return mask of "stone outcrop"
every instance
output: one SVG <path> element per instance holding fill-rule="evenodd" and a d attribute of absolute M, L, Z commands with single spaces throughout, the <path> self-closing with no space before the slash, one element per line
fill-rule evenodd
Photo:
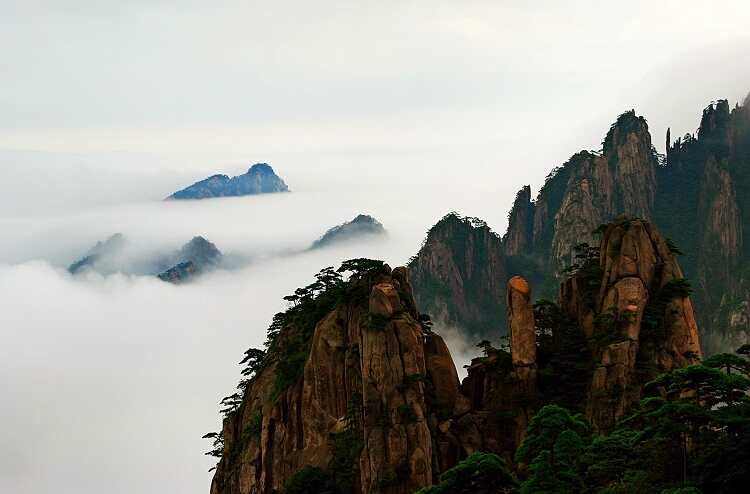
<path fill-rule="evenodd" d="M 440 409 L 446 410 L 439 420 L 452 419 L 452 407 L 466 406 L 466 399 L 461 397 L 457 374 L 449 351 L 440 337 L 434 334 L 424 337 L 405 268 L 399 267 L 385 275 L 363 275 L 350 280 L 351 289 L 367 295 L 365 304 L 353 302 L 339 306 L 317 323 L 310 345 L 310 351 L 300 377 L 274 399 L 272 395 L 277 363 L 272 363 L 251 380 L 243 398 L 244 405 L 224 419 L 224 452 L 212 484 L 211 493 L 266 493 L 273 489 L 282 489 L 293 475 L 307 464 L 329 470 L 335 468 L 352 469 L 354 491 L 366 493 L 411 493 L 433 483 L 436 478 L 439 453 L 432 449 L 438 444 L 432 433 L 437 430 L 437 415 L 429 410 L 425 397 L 427 382 L 436 390 Z M 467 455 L 462 449 L 456 453 L 459 460 Z M 283 336 L 295 328 L 280 332 L 283 344 Z M 351 463 L 341 465 L 342 456 Z"/>
<path fill-rule="evenodd" d="M 561 286 L 560 307 L 572 320 L 576 321 L 588 340 L 595 366 L 587 391 L 586 414 L 603 433 L 609 431 L 630 406 L 641 399 L 643 385 L 661 373 L 688 366 L 700 352 L 698 333 L 685 280 L 670 248 L 650 223 L 623 215 L 608 225 L 601 240 L 598 267 L 593 261 Z"/>
<path fill-rule="evenodd" d="M 508 315 L 510 346 L 513 364 L 515 368 L 533 365 L 536 361 L 536 339 L 533 303 L 531 296 L 531 288 L 523 278 L 517 276 L 508 281 L 507 300 L 506 306 Z"/>
<path fill-rule="evenodd" d="M 711 155 L 707 160 L 701 182 L 698 209 L 699 213 L 698 222 L 702 231 L 700 261 L 695 275 L 696 287 L 699 299 L 708 307 L 718 307 L 723 295 L 734 287 L 739 280 L 738 261 L 740 257 L 742 244 L 742 230 L 735 189 L 729 172 L 717 165 L 715 157 Z M 703 327 L 708 325 L 707 315 L 703 315 Z"/>
<path fill-rule="evenodd" d="M 595 243 L 591 231 L 604 221 L 620 214 L 650 218 L 656 195 L 656 162 L 651 149 L 651 139 L 645 119 L 636 116 L 633 110 L 621 115 L 605 137 L 602 155 L 586 152 L 576 154 L 566 166 L 570 167 L 568 181 L 558 209 L 552 212 L 549 208 L 537 208 L 540 217 L 535 219 L 535 229 L 541 237 L 543 225 L 553 225 L 553 233 L 549 253 L 552 269 L 575 263 L 573 246 L 580 242 Z M 555 219 L 553 224 L 547 219 L 550 215 Z"/>
<path fill-rule="evenodd" d="M 281 489 L 306 466 L 318 467 L 355 493 L 411 493 L 438 482 L 440 475 L 476 451 L 499 454 L 521 475 L 526 467 L 513 459 L 536 412 L 547 403 L 571 402 L 571 410 L 583 412 L 605 435 L 632 406 L 643 398 L 643 386 L 663 372 L 685 367 L 700 355 L 697 330 L 685 280 L 671 248 L 648 221 L 621 215 L 604 228 L 597 258 L 591 250 L 586 261 L 572 277 L 561 285 L 559 309 L 548 323 L 535 316 L 531 287 L 521 276 L 509 279 L 506 291 L 509 343 L 500 350 L 483 341 L 484 356 L 473 359 L 461 384 L 449 350 L 442 338 L 422 324 L 405 267 L 355 274 L 336 297 L 346 301 L 333 307 L 315 326 L 300 374 L 282 387 L 278 378 L 286 365 L 301 355 L 278 357 L 278 349 L 298 348 L 300 329 L 293 323 L 279 330 L 257 375 L 249 380 L 240 406 L 226 417 L 223 427 L 223 454 L 212 483 L 212 494 L 259 494 Z M 586 387 L 572 402 L 567 395 Z"/>
<path fill-rule="evenodd" d="M 534 218 L 536 207 L 532 201 L 530 185 L 525 185 L 517 194 L 515 200 L 508 217 L 509 225 L 506 233 L 503 239 L 503 244 L 505 255 L 510 256 L 521 254 L 531 254 L 533 247 Z"/>
<path fill-rule="evenodd" d="M 462 333 L 471 335 L 471 339 L 495 338 L 506 329 L 503 305 L 505 297 L 505 266 L 501 239 L 483 222 L 475 218 L 464 218 L 452 213 L 443 218 L 429 231 L 426 239 L 418 254 L 410 261 L 409 268 L 416 291 L 417 302 L 424 311 L 432 316 L 437 331 L 442 332 L 458 328 Z"/>
<path fill-rule="evenodd" d="M 750 98 L 732 108 L 726 100 L 711 102 L 703 112 L 697 134 L 688 134 L 673 141 L 668 130 L 665 156 L 654 149 L 646 120 L 632 110 L 622 113 L 606 134 L 600 151 L 580 151 L 550 173 L 533 202 L 529 187 L 523 187 L 516 196 L 508 220 L 508 227 L 497 255 L 484 267 L 474 265 L 471 269 L 474 279 L 483 270 L 505 271 L 509 276 L 520 275 L 532 282 L 539 298 L 554 298 L 565 267 L 577 263 L 575 245 L 584 242 L 595 246 L 597 241 L 591 230 L 621 214 L 644 218 L 656 225 L 664 236 L 686 254 L 681 264 L 685 277 L 693 280 L 695 315 L 707 353 L 733 350 L 728 345 L 726 307 L 721 308 L 722 300 L 745 300 L 730 293 L 740 280 L 740 271 L 750 264 L 750 251 L 742 240 L 750 224 L 750 214 L 745 214 L 750 201 L 746 175 L 750 165 Z M 445 225 L 437 224 L 416 258 L 433 259 L 413 264 L 417 295 L 426 311 L 451 327 L 467 328 L 472 337 L 493 339 L 498 332 L 482 333 L 502 309 L 504 282 L 490 298 L 502 302 L 474 303 L 473 283 L 466 278 L 464 262 L 457 248 L 464 240 L 459 234 L 453 243 L 440 231 Z"/>
<path fill-rule="evenodd" d="M 190 281 L 195 274 L 195 267 L 193 261 L 189 261 L 178 264 L 159 274 L 157 276 L 160 280 L 170 282 L 170 283 L 179 285 Z"/>

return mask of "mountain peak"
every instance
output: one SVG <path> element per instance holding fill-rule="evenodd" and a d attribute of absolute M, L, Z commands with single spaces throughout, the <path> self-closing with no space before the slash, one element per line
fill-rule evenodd
<path fill-rule="evenodd" d="M 248 173 L 230 178 L 226 175 L 216 174 L 196 183 L 169 196 L 166 200 L 183 199 L 202 199 L 216 197 L 239 196 L 268 193 L 289 192 L 289 188 L 280 177 L 275 174 L 271 166 L 266 163 L 257 163 L 248 169 Z"/>

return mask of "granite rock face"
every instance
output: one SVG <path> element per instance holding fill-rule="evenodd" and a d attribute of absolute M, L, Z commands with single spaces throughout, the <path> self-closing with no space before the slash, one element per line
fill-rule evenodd
<path fill-rule="evenodd" d="M 536 342 L 535 323 L 531 293 L 531 288 L 523 278 L 517 276 L 508 281 L 507 308 L 509 324 L 510 348 L 514 367 L 528 366 L 536 362 Z"/>
<path fill-rule="evenodd" d="M 640 401 L 644 384 L 662 373 L 685 367 L 693 362 L 693 357 L 700 355 L 698 332 L 689 297 L 689 288 L 671 249 L 649 222 L 622 215 L 608 225 L 600 242 L 598 265 L 588 266 L 561 285 L 560 306 L 564 313 L 578 324 L 588 340 L 595 366 L 586 391 L 586 416 L 604 433 L 610 430 L 631 405 Z"/>
<path fill-rule="evenodd" d="M 484 222 L 475 218 L 467 218 L 451 213 L 442 218 L 429 232 L 420 252 L 410 261 L 409 270 L 416 289 L 416 297 L 420 307 L 432 317 L 438 331 L 456 330 L 478 341 L 484 338 L 493 338 L 505 332 L 504 302 L 506 293 L 506 275 L 502 241 Z"/>
<path fill-rule="evenodd" d="M 503 237 L 503 243 L 505 255 L 510 256 L 520 254 L 530 254 L 532 250 L 533 242 L 534 218 L 536 210 L 536 206 L 532 200 L 530 186 L 525 185 L 517 194 L 509 216 L 509 226 L 506 233 Z"/>
<path fill-rule="evenodd" d="M 433 482 L 433 443 L 426 416 L 424 376 L 427 372 L 423 329 L 419 322 L 404 268 L 397 268 L 388 275 L 366 276 L 352 279 L 350 283 L 368 294 L 366 305 L 351 303 L 343 305 L 328 314 L 316 325 L 309 353 L 301 377 L 275 399 L 271 398 L 275 369 L 272 364 L 252 380 L 245 394 L 246 406 L 226 418 L 223 429 L 225 453 L 212 483 L 211 493 L 265 493 L 273 489 L 282 489 L 293 475 L 307 464 L 330 470 L 334 458 L 340 457 L 343 446 L 331 438 L 346 432 L 360 444 L 353 458 L 354 492 L 411 493 Z M 455 368 L 442 340 L 433 334 L 429 360 L 431 370 L 438 375 L 456 376 Z M 252 424 L 257 424 L 252 435 L 243 442 L 243 433 Z"/>
<path fill-rule="evenodd" d="M 476 451 L 491 452 L 505 459 L 514 471 L 523 472 L 525 465 L 514 464 L 514 457 L 536 412 L 545 404 L 556 371 L 545 367 L 559 365 L 549 358 L 567 346 L 563 338 L 572 338 L 575 355 L 586 355 L 580 382 L 563 382 L 586 387 L 576 405 L 605 435 L 643 395 L 643 385 L 663 372 L 685 367 L 700 355 L 698 332 L 688 295 L 689 289 L 670 247 L 648 221 L 622 215 L 605 227 L 599 246 L 599 258 L 593 255 L 561 286 L 558 317 L 547 340 L 535 315 L 531 287 L 521 276 L 510 279 L 505 290 L 510 344 L 499 350 L 483 341 L 484 356 L 473 359 L 466 378 L 460 384 L 451 353 L 442 338 L 422 324 L 405 267 L 354 275 L 346 285 L 347 301 L 336 306 L 316 323 L 300 375 L 280 390 L 276 379 L 284 362 L 266 355 L 263 368 L 248 382 L 240 408 L 229 413 L 223 423 L 223 454 L 212 483 L 211 494 L 260 494 L 283 489 L 294 475 L 306 466 L 319 467 L 330 475 L 351 472 L 349 485 L 355 494 L 395 493 L 406 494 L 437 483 L 440 475 Z M 282 328 L 273 345 L 292 346 L 295 327 Z M 541 350 L 539 340 L 553 346 Z"/>

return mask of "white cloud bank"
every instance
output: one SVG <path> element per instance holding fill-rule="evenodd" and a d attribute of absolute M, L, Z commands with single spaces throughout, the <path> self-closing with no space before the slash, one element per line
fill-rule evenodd
<path fill-rule="evenodd" d="M 213 459 L 202 455 L 211 445 L 200 436 L 220 427 L 219 400 L 234 390 L 244 349 L 261 345 L 273 314 L 284 308 L 283 296 L 310 282 L 319 269 L 352 257 L 372 257 L 401 265 L 417 251 L 427 229 L 450 210 L 484 219 L 497 233 L 505 231 L 507 211 L 517 190 L 530 183 L 535 194 L 549 171 L 582 148 L 596 149 L 616 116 L 631 107 L 648 119 L 659 151 L 668 125 L 674 137 L 696 129 L 701 111 L 712 99 L 729 98 L 731 107 L 750 91 L 750 54 L 746 27 L 750 4 L 741 1 L 529 2 L 353 2 L 97 1 L 0 1 L 0 286 L 0 493 L 207 493 Z M 151 278 L 119 275 L 71 277 L 64 268 L 114 232 L 121 232 L 136 250 L 173 250 L 199 234 L 224 251 L 253 260 L 239 271 L 215 271 L 191 285 L 176 287 Z M 159 201 L 175 191 L 214 173 L 241 174 L 256 161 L 269 162 L 292 189 L 292 194 L 185 203 Z M 327 229 L 362 214 L 371 214 L 389 230 L 391 241 L 298 254 Z M 459 342 L 454 347 L 462 356 L 474 349 Z"/>
<path fill-rule="evenodd" d="M 405 263 L 418 249 L 426 230 L 442 216 L 443 204 L 416 193 L 386 199 L 372 187 L 194 201 L 145 202 L 60 214 L 0 218 L 0 392 L 4 405 L 0 410 L 0 492 L 143 493 L 207 493 L 212 459 L 203 455 L 211 446 L 201 435 L 220 428 L 219 403 L 240 379 L 238 363 L 249 346 L 261 347 L 273 314 L 286 308 L 282 297 L 311 282 L 317 270 L 353 257 L 381 258 L 394 265 Z M 202 235 L 224 252 L 242 255 L 251 261 L 238 270 L 209 272 L 192 284 L 175 286 L 147 276 L 83 274 L 74 277 L 65 270 L 97 241 L 118 231 L 130 241 L 129 249 L 175 248 L 196 235 Z M 389 231 L 389 240 L 301 252 L 330 227 L 351 219 L 362 212 L 381 220 Z"/>

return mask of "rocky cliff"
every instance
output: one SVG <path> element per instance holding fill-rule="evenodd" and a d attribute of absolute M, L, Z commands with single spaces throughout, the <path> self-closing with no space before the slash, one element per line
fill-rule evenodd
<path fill-rule="evenodd" d="M 623 213 L 648 218 L 655 201 L 657 186 L 655 174 L 657 163 L 646 121 L 631 110 L 620 115 L 605 137 L 601 154 L 584 151 L 574 156 L 566 165 L 568 178 L 560 203 L 537 207 L 536 228 L 534 241 L 543 242 L 543 249 L 548 249 L 551 269 L 559 269 L 574 262 L 574 246 L 581 242 L 594 242 L 591 231 L 603 222 Z M 549 235 L 550 229 L 552 236 L 549 246 L 541 240 Z"/>
<path fill-rule="evenodd" d="M 690 285 L 683 277 L 672 250 L 650 223 L 622 215 L 607 226 L 599 245 L 599 258 L 593 257 L 572 277 L 562 284 L 560 296 L 561 311 L 579 326 L 588 342 L 592 357 L 592 373 L 587 384 L 585 414 L 602 433 L 612 430 L 620 417 L 643 397 L 643 385 L 662 373 L 686 367 L 700 356 L 698 331 L 689 297 Z"/>
<path fill-rule="evenodd" d="M 293 306 L 275 318 L 269 332 L 268 352 L 250 348 L 247 353 L 249 379 L 240 383 L 241 394 L 229 397 L 217 454 L 220 458 L 211 488 L 212 494 L 272 493 L 304 482 L 325 481 L 329 492 L 376 493 L 411 493 L 439 481 L 439 476 L 475 452 L 496 453 L 522 476 L 526 466 L 514 463 L 514 455 L 526 437 L 533 418 L 543 405 L 558 404 L 583 413 L 605 435 L 643 398 L 643 385 L 662 373 L 685 367 L 701 356 L 688 288 L 671 248 L 648 221 L 622 215 L 605 227 L 598 248 L 591 246 L 577 272 L 560 287 L 559 306 L 549 301 L 535 306 L 530 285 L 521 277 L 513 277 L 505 285 L 509 346 L 495 349 L 487 340 L 480 344 L 485 354 L 473 360 L 461 384 L 445 341 L 431 330 L 419 312 L 405 267 L 391 269 L 381 262 L 362 259 L 347 261 L 339 271 L 353 272 L 347 282 L 329 267 L 318 274 L 318 281 L 286 298 Z"/>
<path fill-rule="evenodd" d="M 518 192 L 508 217 L 509 225 L 507 232 L 503 238 L 504 253 L 508 256 L 531 253 L 533 242 L 534 221 L 536 206 L 532 201 L 531 192 L 531 188 L 527 185 Z"/>
<path fill-rule="evenodd" d="M 502 241 L 484 222 L 476 218 L 462 217 L 455 213 L 450 213 L 441 219 L 428 233 L 425 242 L 417 255 L 410 260 L 408 267 L 417 290 L 415 294 L 420 307 L 432 316 L 438 326 L 443 329 L 456 328 L 478 339 L 496 337 L 505 332 L 504 312 L 503 303 L 506 291 L 505 281 L 506 277 Z"/>
<path fill-rule="evenodd" d="M 404 268 L 390 269 L 382 265 L 355 273 L 349 281 L 327 291 L 348 301 L 335 304 L 307 336 L 297 320 L 282 329 L 271 345 L 262 370 L 248 382 L 240 407 L 228 414 L 223 427 L 223 455 L 212 484 L 211 493 L 264 493 L 283 488 L 298 471 L 309 465 L 336 472 L 336 483 L 357 492 L 410 493 L 433 481 L 432 443 L 426 418 L 425 387 L 426 363 L 423 331 Z M 305 339 L 295 357 L 304 362 L 298 374 L 284 384 L 278 379 L 288 362 L 281 358 L 282 352 Z M 436 363 L 432 354 L 433 370 L 451 360 Z"/>
<path fill-rule="evenodd" d="M 521 275 L 535 286 L 540 298 L 554 298 L 565 267 L 576 264 L 579 244 L 597 245 L 596 237 L 592 232 L 600 225 L 622 214 L 646 219 L 659 228 L 668 244 L 685 256 L 681 263 L 685 278 L 693 279 L 695 315 L 707 355 L 731 349 L 734 341 L 728 331 L 730 309 L 721 302 L 737 305 L 749 300 L 736 290 L 742 270 L 750 266 L 750 243 L 743 241 L 750 222 L 750 95 L 744 103 L 731 108 L 726 100 L 713 101 L 703 112 L 697 135 L 688 134 L 673 141 L 667 129 L 666 155 L 659 155 L 654 147 L 646 120 L 631 110 L 620 115 L 606 134 L 600 151 L 581 151 L 550 173 L 533 202 L 527 185 L 517 194 L 510 213 L 508 229 L 486 268 L 476 265 L 469 268 L 475 277 L 484 269 L 503 271 L 510 276 Z M 449 242 L 444 237 L 429 234 L 417 257 L 428 257 L 438 250 L 454 262 L 435 268 L 436 263 L 410 264 L 415 281 L 416 295 L 427 311 L 440 315 L 437 321 L 448 321 L 456 327 L 476 326 L 476 321 L 502 311 L 502 307 L 460 302 L 456 308 L 445 302 L 433 303 L 436 293 L 451 293 L 454 300 L 473 299 L 463 291 L 457 273 L 470 267 L 463 264 L 457 242 Z M 497 340 L 501 331 L 490 334 L 471 331 L 472 338 L 478 335 Z M 504 286 L 492 296 L 503 305 Z M 431 231 L 438 232 L 444 227 L 440 222 Z M 471 306 L 471 315 L 467 317 L 466 306 Z"/>

